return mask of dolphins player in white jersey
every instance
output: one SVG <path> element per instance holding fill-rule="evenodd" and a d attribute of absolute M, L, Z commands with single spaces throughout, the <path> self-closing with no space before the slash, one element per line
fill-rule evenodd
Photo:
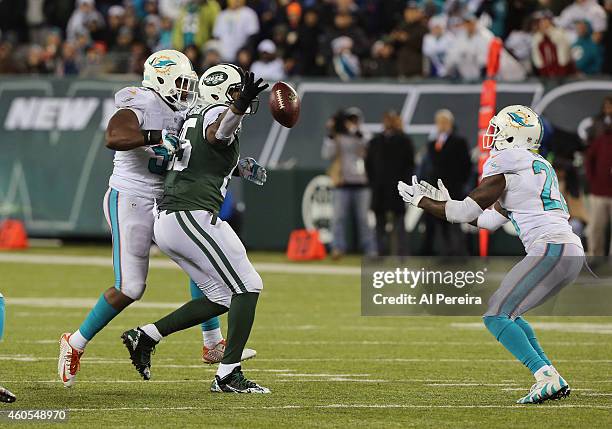
<path fill-rule="evenodd" d="M 109 181 L 109 188 L 104 198 L 104 213 L 111 230 L 113 245 L 113 263 L 115 284 L 104 292 L 76 332 L 63 334 L 60 339 L 60 352 L 57 372 L 65 387 L 70 387 L 75 383 L 81 357 L 88 342 L 121 311 L 143 295 L 149 266 L 149 253 L 153 235 L 155 201 L 163 195 L 163 179 L 168 164 L 180 145 L 177 135 L 181 128 L 188 110 L 196 104 L 198 95 L 198 78 L 188 58 L 180 52 L 173 50 L 160 50 L 145 60 L 142 87 L 126 87 L 115 94 L 116 111 L 109 121 L 106 132 L 106 146 L 116 151 L 114 158 L 114 169 Z M 225 346 L 217 317 L 203 323 L 204 337 L 203 359 L 205 363 L 217 363 L 222 359 Z M 199 297 L 201 293 L 197 287 L 191 282 L 192 296 Z M 254 351 L 245 348 L 246 358 L 254 356 Z"/>
<path fill-rule="evenodd" d="M 405 201 L 451 223 L 468 223 L 493 231 L 509 221 L 513 223 L 528 255 L 510 270 L 503 280 L 500 287 L 491 297 L 484 318 L 484 324 L 499 342 L 533 373 L 536 381 L 529 393 L 516 402 L 522 404 L 531 404 L 566 397 L 570 392 L 569 385 L 556 370 L 538 342 L 532 328 L 522 316 L 527 311 L 541 304 L 577 278 L 584 263 L 584 252 L 579 237 L 574 234 L 568 222 L 569 216 L 566 203 L 560 192 L 557 177 L 550 163 L 537 153 L 543 133 L 541 120 L 533 110 L 525 106 L 513 105 L 503 109 L 491 120 L 483 144 L 492 151 L 484 166 L 482 181 L 463 201 L 452 200 L 440 180 L 437 189 L 425 182 L 418 183 L 414 176 L 411 186 L 399 181 L 397 190 Z"/>

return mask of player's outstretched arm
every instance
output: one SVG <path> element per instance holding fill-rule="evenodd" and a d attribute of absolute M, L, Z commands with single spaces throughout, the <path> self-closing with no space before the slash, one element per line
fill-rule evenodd
<path fill-rule="evenodd" d="M 124 151 L 147 145 L 159 144 L 161 141 L 161 131 L 145 131 L 141 130 L 138 118 L 132 109 L 120 109 L 112 116 L 108 124 L 105 136 L 106 143 L 106 147 L 118 151 Z"/>
<path fill-rule="evenodd" d="M 482 180 L 478 187 L 473 190 L 463 201 L 452 200 L 444 201 L 436 201 L 424 196 L 418 202 L 418 206 L 431 214 L 435 216 L 453 223 L 468 223 L 476 220 L 482 214 L 484 210 L 493 205 L 501 196 L 504 191 L 506 184 L 504 174 L 502 174 L 487 177 Z"/>
<path fill-rule="evenodd" d="M 474 226 L 492 231 L 495 231 L 509 221 L 508 212 L 501 206 L 499 202 L 496 202 L 492 209 L 488 209 L 484 210 L 482 214 L 475 220 L 469 223 Z"/>

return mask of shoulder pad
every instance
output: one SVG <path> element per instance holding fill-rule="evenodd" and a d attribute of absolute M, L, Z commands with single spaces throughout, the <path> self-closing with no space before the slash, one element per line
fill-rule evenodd
<path fill-rule="evenodd" d="M 525 168 L 526 165 L 529 164 L 532 157 L 528 151 L 524 149 L 504 149 L 506 150 L 492 151 L 483 168 L 483 177 L 499 174 L 508 174 L 515 173 Z"/>
<path fill-rule="evenodd" d="M 153 100 L 154 102 L 156 96 L 154 92 L 145 88 L 137 87 L 127 87 L 122 89 L 115 94 L 115 106 L 118 108 L 132 108 L 144 110 Z"/>

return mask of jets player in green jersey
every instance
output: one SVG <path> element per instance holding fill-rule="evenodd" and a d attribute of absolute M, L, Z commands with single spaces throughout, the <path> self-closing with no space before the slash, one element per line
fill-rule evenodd
<path fill-rule="evenodd" d="M 246 114 L 255 114 L 259 94 L 269 86 L 260 79 L 255 80 L 253 73 L 245 73 L 238 67 L 231 64 L 222 64 L 209 69 L 199 80 L 200 103 L 188 113 L 180 134 L 181 149 L 170 165 L 164 186 L 164 195 L 159 203 L 154 230 L 155 240 L 161 250 L 174 260 L 191 278 L 202 292 L 204 296 L 192 300 L 177 310 L 156 322 L 126 331 L 122 337 L 135 367 L 146 380 L 150 376 L 151 354 L 156 344 L 164 337 L 228 312 L 228 331 L 226 348 L 211 388 L 211 392 L 270 393 L 268 389 L 249 380 L 243 375 L 240 364 L 241 355 L 249 336 L 254 320 L 256 306 L 263 283 L 248 258 L 243 244 L 229 225 L 218 216 L 231 177 L 235 174 L 262 186 L 266 179 L 266 171 L 251 158 L 239 159 L 240 142 L 238 137 L 242 120 Z"/>

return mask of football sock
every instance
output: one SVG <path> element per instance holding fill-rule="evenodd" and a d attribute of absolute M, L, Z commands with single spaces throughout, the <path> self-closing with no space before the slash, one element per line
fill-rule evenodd
<path fill-rule="evenodd" d="M 226 377 L 229 374 L 238 366 L 240 366 L 240 363 L 228 364 L 226 364 L 220 363 L 217 371 L 216 375 L 222 378 Z"/>
<path fill-rule="evenodd" d="M 143 326 L 139 328 L 152 339 L 157 342 L 161 341 L 162 337 L 162 335 L 154 324 L 148 324 Z"/>
<path fill-rule="evenodd" d="M 228 307 L 212 302 L 206 296 L 192 300 L 173 312 L 156 322 L 155 325 L 163 337 L 178 331 L 186 329 L 197 325 L 211 318 L 223 314 L 228 311 Z"/>
<path fill-rule="evenodd" d="M 254 320 L 259 293 L 251 292 L 245 292 L 247 293 L 235 294 L 232 299 L 228 314 L 228 322 L 227 343 L 222 363 L 225 364 L 232 364 L 239 363 L 242 356 L 243 350 L 247 342 Z"/>
<path fill-rule="evenodd" d="M 534 331 L 530 324 L 526 320 L 521 317 L 517 317 L 514 321 L 524 332 L 533 348 L 534 348 L 542 360 L 548 365 L 552 365 L 550 360 L 545 353 L 539 343 L 537 339 Z"/>
<path fill-rule="evenodd" d="M 206 321 L 201 324 L 205 344 L 206 346 L 207 337 L 216 338 L 217 333 L 207 334 L 207 331 L 213 331 L 219 329 L 220 325 L 218 317 L 214 317 Z M 190 290 L 192 299 L 200 298 L 205 296 L 196 283 L 192 280 L 190 280 Z M 222 339 L 222 335 L 221 338 L 214 344 L 216 344 Z M 219 334 L 220 336 L 220 329 Z"/>
<path fill-rule="evenodd" d="M 82 351 L 84 350 L 89 341 L 84 337 L 80 331 L 81 330 L 77 330 L 77 331 L 70 335 L 68 342 L 72 347 Z"/>
<path fill-rule="evenodd" d="M 215 329 L 202 331 L 203 335 L 203 342 L 205 347 L 209 349 L 214 348 L 223 338 L 220 327 Z"/>
<path fill-rule="evenodd" d="M 71 336 L 69 343 L 74 347 L 82 350 L 88 342 L 116 316 L 120 312 L 109 304 L 103 294 L 102 294 L 95 305 L 81 325 L 78 330 L 79 334 Z M 86 340 L 84 343 L 82 339 Z"/>
<path fill-rule="evenodd" d="M 486 327 L 501 344 L 509 351 L 522 363 L 534 373 L 546 364 L 540 357 L 536 350 L 532 346 L 523 330 L 506 315 L 500 315 L 498 316 L 488 316 L 484 317 L 484 322 Z"/>

